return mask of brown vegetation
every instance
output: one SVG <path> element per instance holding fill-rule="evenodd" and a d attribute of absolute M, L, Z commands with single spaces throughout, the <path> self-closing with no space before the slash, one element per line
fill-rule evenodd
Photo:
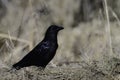
<path fill-rule="evenodd" d="M 0 80 L 7 80 L 5 79 L 14 80 L 40 80 L 38 79 L 45 80 L 62 80 L 60 79 L 67 80 L 120 80 L 120 20 L 119 22 L 120 14 L 120 0 L 0 0 Z M 39 70 L 39 68 L 33 67 L 28 68 L 24 68 L 18 71 L 9 71 L 14 63 L 18 61 L 34 47 L 38 43 L 42 40 L 44 33 L 47 27 L 52 24 L 63 25 L 65 29 L 61 33 L 58 38 L 59 43 L 59 47 L 57 53 L 57 54 L 50 64 L 46 67 L 48 68 L 43 71 Z"/>

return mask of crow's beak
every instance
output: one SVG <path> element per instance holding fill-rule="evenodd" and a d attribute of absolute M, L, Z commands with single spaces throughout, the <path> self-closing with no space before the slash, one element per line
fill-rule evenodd
<path fill-rule="evenodd" d="M 58 30 L 60 30 L 64 29 L 64 28 L 60 26 L 59 28 L 58 26 Z"/>

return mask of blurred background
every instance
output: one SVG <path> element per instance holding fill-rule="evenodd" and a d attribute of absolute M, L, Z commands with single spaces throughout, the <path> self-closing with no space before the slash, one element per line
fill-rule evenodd
<path fill-rule="evenodd" d="M 112 56 L 120 58 L 120 9 L 119 11 L 120 5 L 120 0 L 106 0 L 94 0 L 0 0 L 0 65 L 4 66 L 5 65 L 10 66 L 15 63 L 19 61 L 22 58 L 40 42 L 43 38 L 46 30 L 51 24 L 62 25 L 64 28 L 64 30 L 60 31 L 58 37 L 59 48 L 58 48 L 56 56 L 54 58 L 51 63 L 57 65 L 61 65 L 61 63 L 70 62 L 89 61 L 96 60 L 100 61 L 101 60 L 107 56 Z"/>

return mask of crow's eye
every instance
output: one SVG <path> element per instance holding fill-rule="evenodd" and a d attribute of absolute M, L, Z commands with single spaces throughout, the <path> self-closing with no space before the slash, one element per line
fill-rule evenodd
<path fill-rule="evenodd" d="M 55 26 L 50 28 L 53 30 L 56 30 L 56 27 Z"/>

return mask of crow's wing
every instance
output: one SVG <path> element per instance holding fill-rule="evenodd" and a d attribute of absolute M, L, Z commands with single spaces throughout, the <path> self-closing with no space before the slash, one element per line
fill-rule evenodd
<path fill-rule="evenodd" d="M 19 63 L 29 63 L 33 61 L 34 63 L 34 59 L 35 60 L 45 57 L 45 55 L 49 53 L 50 49 L 50 43 L 48 42 L 41 42 L 41 43 L 37 45 L 34 49 L 27 54 Z"/>
<path fill-rule="evenodd" d="M 31 52 L 33 53 L 38 52 L 37 54 L 41 54 L 39 55 L 45 54 L 49 52 L 51 46 L 50 45 L 50 41 L 45 41 L 47 42 L 44 41 L 42 42 L 35 47 Z"/>

